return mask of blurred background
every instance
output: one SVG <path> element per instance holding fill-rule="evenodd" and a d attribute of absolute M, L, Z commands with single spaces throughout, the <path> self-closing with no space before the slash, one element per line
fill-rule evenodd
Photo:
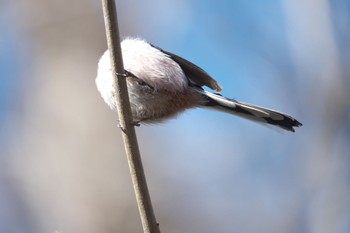
<path fill-rule="evenodd" d="M 294 134 L 273 129 L 224 114 L 205 110 L 191 110 L 164 124 L 138 127 L 137 132 L 145 170 L 156 216 L 162 231 L 169 233 L 181 232 L 202 233 L 223 232 L 296 233 L 350 233 L 350 125 L 349 121 L 350 97 L 350 0 L 302 0 L 253 1 L 237 0 L 164 0 L 118 0 L 117 5 L 121 36 L 139 36 L 158 46 L 178 54 L 196 63 L 221 82 L 224 88 L 222 95 L 289 113 L 304 124 Z M 117 115 L 108 108 L 97 91 L 95 85 L 97 62 L 106 48 L 106 43 L 101 2 L 90 0 L 19 0 L 0 1 L 0 233 L 50 233 L 141 232 L 141 226 L 117 120 Z"/>

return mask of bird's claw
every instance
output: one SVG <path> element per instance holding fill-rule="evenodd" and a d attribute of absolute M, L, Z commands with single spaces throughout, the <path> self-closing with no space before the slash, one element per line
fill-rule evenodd
<path fill-rule="evenodd" d="M 131 124 L 134 126 L 139 127 L 140 127 L 140 121 L 133 121 Z"/>
<path fill-rule="evenodd" d="M 140 125 L 140 121 L 132 121 L 130 124 L 133 126 L 139 127 Z M 124 132 L 125 132 L 125 128 L 121 126 L 123 125 L 120 124 L 120 120 L 117 120 L 118 124 L 117 122 L 117 127 L 119 128 Z"/>
<path fill-rule="evenodd" d="M 124 73 L 118 73 L 117 71 L 116 75 L 119 77 L 128 77 L 129 75 L 129 74 L 125 69 Z"/>

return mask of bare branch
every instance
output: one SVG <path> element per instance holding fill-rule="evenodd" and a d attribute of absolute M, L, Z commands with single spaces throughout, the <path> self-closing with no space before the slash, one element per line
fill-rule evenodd
<path fill-rule="evenodd" d="M 147 186 L 140 154 L 135 131 L 133 124 L 127 88 L 126 81 L 126 77 L 116 74 L 124 74 L 125 72 L 123 65 L 120 42 L 119 30 L 118 26 L 116 8 L 114 0 L 102 0 L 107 41 L 110 56 L 112 72 L 114 76 L 114 84 L 116 100 L 116 104 L 121 128 L 131 176 L 142 223 L 143 227 L 144 233 L 160 233 L 158 225 L 156 221 Z"/>

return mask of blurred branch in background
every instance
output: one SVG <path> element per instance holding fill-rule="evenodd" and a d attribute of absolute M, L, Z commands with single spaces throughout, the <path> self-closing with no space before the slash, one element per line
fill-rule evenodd
<path fill-rule="evenodd" d="M 349 142 L 338 139 L 349 137 L 350 96 L 349 81 L 350 73 L 349 67 L 344 65 L 350 61 L 343 60 L 344 52 L 348 58 L 350 54 L 349 47 L 342 43 L 340 38 L 336 31 L 334 19 L 338 16 L 335 5 L 342 3 L 324 0 L 315 1 L 311 0 L 289 0 L 284 2 L 288 29 L 288 33 L 293 60 L 296 67 L 296 74 L 301 79 L 308 78 L 301 90 L 305 90 L 300 95 L 301 101 L 305 101 L 305 108 L 310 113 L 306 116 L 311 124 L 310 131 L 305 132 L 308 143 L 304 145 L 308 158 L 301 163 L 301 167 L 305 186 L 312 198 L 306 197 L 305 202 L 305 210 L 308 221 L 305 225 L 310 232 L 345 232 L 349 227 L 349 219 L 338 218 L 341 216 L 350 216 L 350 208 L 349 184 L 344 186 L 345 176 L 349 176 Z"/>

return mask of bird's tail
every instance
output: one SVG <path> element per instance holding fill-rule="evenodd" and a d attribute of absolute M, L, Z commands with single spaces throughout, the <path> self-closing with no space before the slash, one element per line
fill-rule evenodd
<path fill-rule="evenodd" d="M 277 111 L 239 102 L 235 100 L 226 98 L 218 94 L 211 93 L 204 90 L 205 97 L 206 95 L 207 101 L 205 106 L 211 108 L 241 117 L 258 122 L 265 123 L 277 126 L 286 130 L 294 132 L 295 131 L 293 127 L 298 127 L 303 125 L 292 117 L 286 114 Z"/>

